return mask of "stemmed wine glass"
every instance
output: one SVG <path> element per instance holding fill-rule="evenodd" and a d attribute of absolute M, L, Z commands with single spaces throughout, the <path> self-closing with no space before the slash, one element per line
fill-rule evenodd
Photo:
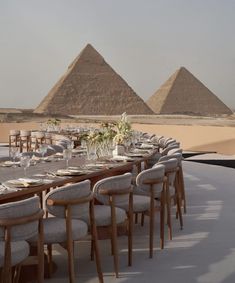
<path fill-rule="evenodd" d="M 74 141 L 70 141 L 67 146 L 67 149 L 72 150 L 74 147 Z"/>
<path fill-rule="evenodd" d="M 42 154 L 42 158 L 44 159 L 44 155 L 45 155 L 47 151 L 47 147 L 48 148 L 46 144 L 41 144 L 39 148 L 39 152 Z"/>
<path fill-rule="evenodd" d="M 24 170 L 24 174 L 25 178 L 27 176 L 26 171 L 26 170 L 30 165 L 30 160 L 31 160 L 30 156 L 22 156 L 20 160 L 20 164 L 22 168 L 23 166 Z"/>
<path fill-rule="evenodd" d="M 13 166 L 14 167 L 16 167 L 15 160 L 19 153 L 19 148 L 17 147 L 11 147 L 10 150 L 9 154 L 11 158 L 12 158 L 14 163 Z"/>
<path fill-rule="evenodd" d="M 65 161 L 66 159 L 66 168 L 70 167 L 69 166 L 69 161 L 72 157 L 72 150 L 70 149 L 64 149 L 63 152 L 63 157 Z"/>

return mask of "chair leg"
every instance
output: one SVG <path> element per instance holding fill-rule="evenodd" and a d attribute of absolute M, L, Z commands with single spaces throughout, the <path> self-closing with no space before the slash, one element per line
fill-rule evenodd
<path fill-rule="evenodd" d="M 183 221 L 181 207 L 179 198 L 178 195 L 176 199 L 177 201 L 177 210 L 179 215 L 180 227 L 182 231 L 183 228 Z"/>
<path fill-rule="evenodd" d="M 99 283 L 103 283 L 103 275 L 101 267 L 100 255 L 99 251 L 98 240 L 97 231 L 95 225 L 93 225 L 92 230 L 92 240 L 93 250 L 92 254 L 94 259 L 94 253 L 95 255 L 96 267 L 98 275 L 99 281 Z"/>
<path fill-rule="evenodd" d="M 14 283 L 18 283 L 19 282 L 21 267 L 21 265 L 17 265 L 19 266 L 16 266 L 15 275 L 14 279 Z"/>
<path fill-rule="evenodd" d="M 112 227 L 111 236 L 112 248 L 113 252 L 114 262 L 114 267 L 116 278 L 120 277 L 119 276 L 118 272 L 119 270 L 118 251 L 117 246 L 117 233 L 116 216 L 115 214 L 114 199 L 111 203 L 111 229 Z"/>
<path fill-rule="evenodd" d="M 153 248 L 154 232 L 154 213 L 155 215 L 154 206 L 154 201 L 155 201 L 153 196 L 151 196 L 150 205 L 150 223 L 149 230 L 150 228 L 149 233 L 149 257 L 152 258 L 153 256 Z"/>
<path fill-rule="evenodd" d="M 91 243 L 90 256 L 92 262 L 94 259 L 94 241 L 92 238 Z"/>
<path fill-rule="evenodd" d="M 50 279 L 52 276 L 53 269 L 52 266 L 52 244 L 48 244 L 47 247 L 48 263 L 49 267 L 48 265 L 48 275 Z"/>
<path fill-rule="evenodd" d="M 43 228 L 42 219 L 40 219 L 39 222 L 39 235 L 37 247 L 38 259 L 38 283 L 40 283 L 44 282 L 44 252 L 43 235 Z M 52 254 L 52 249 L 51 251 L 51 256 Z M 51 260 L 51 265 L 52 263 L 52 258 Z"/>
<path fill-rule="evenodd" d="M 182 196 L 183 203 L 184 213 L 186 213 L 186 200 L 185 191 L 185 187 L 183 173 L 182 167 L 180 166 L 179 174 L 180 174 L 181 191 L 182 195 L 181 198 Z"/>
<path fill-rule="evenodd" d="M 139 223 L 138 222 L 138 213 L 135 213 L 135 224 Z"/>
<path fill-rule="evenodd" d="M 99 281 L 99 283 L 103 283 L 103 275 L 101 267 L 100 255 L 98 243 L 98 237 L 97 228 L 95 224 L 94 207 L 94 198 L 90 203 L 90 216 L 91 234 L 91 257 L 94 258 L 94 253 L 95 255 L 96 267 L 98 275 Z"/>
<path fill-rule="evenodd" d="M 72 233 L 72 229 L 71 214 L 71 208 L 72 207 L 68 206 L 65 211 L 66 221 L 66 229 L 67 239 L 66 244 L 67 244 L 68 262 L 69 280 L 70 283 L 74 283 L 75 281 L 74 262 L 74 250 Z"/>
<path fill-rule="evenodd" d="M 144 213 L 141 213 L 141 225 L 143 228 L 144 224 L 144 217 L 145 217 Z"/>
<path fill-rule="evenodd" d="M 8 226 L 5 230 L 5 252 L 3 271 L 3 282 L 5 283 L 12 282 L 12 275 L 11 258 L 11 236 L 10 229 Z"/>
<path fill-rule="evenodd" d="M 128 215 L 128 266 L 131 266 L 132 264 L 132 250 L 133 242 L 132 244 L 133 232 L 133 214 L 129 212 Z"/>
<path fill-rule="evenodd" d="M 166 199 L 167 213 L 167 217 L 168 233 L 169 239 L 172 240 L 172 230 L 171 215 L 171 201 L 169 193 L 169 187 L 167 183 L 166 188 Z"/>
<path fill-rule="evenodd" d="M 161 200 L 160 217 L 160 245 L 161 249 L 164 249 L 164 240 L 165 232 L 164 234 L 165 218 L 165 192 L 163 191 L 161 195 Z"/>

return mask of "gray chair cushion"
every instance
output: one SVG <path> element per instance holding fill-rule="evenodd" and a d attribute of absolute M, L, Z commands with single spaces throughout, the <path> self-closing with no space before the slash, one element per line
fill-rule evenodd
<path fill-rule="evenodd" d="M 130 173 L 125 173 L 125 174 L 117 176 L 108 177 L 101 180 L 96 183 L 93 188 L 94 195 L 97 200 L 103 204 L 108 205 L 109 205 L 109 197 L 106 195 L 102 195 L 100 192 L 101 189 L 111 190 L 110 191 L 119 189 L 119 190 L 131 187 L 132 178 L 132 174 Z M 126 195 L 119 195 L 115 196 L 115 206 L 117 206 L 120 204 L 124 204 L 129 202 L 129 195 L 125 194 Z"/>
<path fill-rule="evenodd" d="M 111 225 L 111 210 L 110 206 L 102 205 L 95 205 L 94 208 L 95 220 L 96 226 L 107 226 Z M 126 220 L 127 216 L 125 210 L 115 207 L 116 217 L 116 222 L 117 224 L 122 223 Z M 89 224 L 89 220 L 88 215 L 87 216 L 82 218 L 82 220 Z"/>
<path fill-rule="evenodd" d="M 178 164 L 178 160 L 175 158 L 171 158 L 171 159 L 159 162 L 158 164 L 162 164 L 166 167 L 165 168 L 166 173 L 168 170 L 173 170 L 177 168 Z M 172 173 L 168 173 L 168 181 L 170 185 L 174 185 L 175 180 L 176 176 L 176 172 L 170 172 Z"/>
<path fill-rule="evenodd" d="M 157 165 L 153 167 L 155 168 L 148 169 L 143 171 L 139 173 L 136 179 L 136 192 L 141 192 L 141 191 L 146 195 L 150 195 L 150 190 L 151 186 L 147 184 L 144 184 L 144 181 L 150 179 L 155 179 L 162 178 L 163 180 L 165 173 L 165 166 L 163 165 Z M 161 192 L 163 188 L 163 183 L 158 183 L 160 184 L 154 184 L 153 187 L 155 197 L 159 197 L 159 195 Z"/>
<path fill-rule="evenodd" d="M 162 156 L 161 153 L 157 152 L 153 155 L 153 156 L 146 161 L 148 169 L 149 168 L 150 168 L 158 162 L 158 161 L 161 157 Z"/>
<path fill-rule="evenodd" d="M 0 219 L 17 218 L 18 218 L 30 215 L 36 213 L 40 210 L 39 205 L 39 197 L 33 197 L 21 201 L 13 202 L 0 205 Z M 38 221 L 37 221 L 29 223 L 20 225 L 19 225 L 12 227 L 11 232 L 11 237 L 12 241 L 26 240 L 38 233 Z M 2 227 L 0 227 L 0 240 L 4 240 L 4 231 Z"/>
<path fill-rule="evenodd" d="M 46 195 L 45 198 L 46 203 L 48 199 L 50 199 L 71 200 L 89 196 L 91 193 L 90 186 L 90 182 L 89 180 L 85 180 L 85 181 L 78 183 L 61 187 L 53 190 Z M 72 218 L 74 218 L 78 219 L 83 217 L 89 215 L 89 203 L 85 203 L 83 204 L 75 205 L 71 206 L 71 214 Z M 65 216 L 64 207 L 62 206 L 50 206 L 46 204 L 46 206 L 47 210 L 53 215 L 62 218 L 66 217 Z"/>
<path fill-rule="evenodd" d="M 150 198 L 149 196 L 141 195 L 134 194 L 133 197 L 133 212 L 142 212 L 146 211 L 150 209 Z M 118 206 L 126 211 L 130 210 L 129 209 L 129 205 L 127 204 L 125 204 L 123 205 Z M 155 200 L 155 205 L 157 204 Z"/>
<path fill-rule="evenodd" d="M 11 242 L 11 265 L 13 266 L 20 263 L 21 262 L 26 258 L 28 257 L 29 253 L 29 244 L 25 241 L 18 241 L 16 242 Z M 0 241 L 0 267 L 3 267 L 4 262 L 5 246 L 5 242 Z"/>
<path fill-rule="evenodd" d="M 43 219 L 44 231 L 44 244 L 61 243 L 66 242 L 67 237 L 66 230 L 66 224 L 65 219 L 61 218 L 54 217 L 50 217 L 50 218 Z M 83 221 L 75 219 L 72 219 L 72 234 L 73 240 L 78 240 L 83 237 L 87 235 L 88 231 L 88 227 L 86 223 Z M 38 237 L 34 237 L 29 240 L 30 243 L 36 243 Z"/>

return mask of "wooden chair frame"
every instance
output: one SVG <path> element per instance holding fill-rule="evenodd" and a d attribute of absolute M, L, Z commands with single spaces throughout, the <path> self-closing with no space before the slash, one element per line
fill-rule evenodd
<path fill-rule="evenodd" d="M 178 174 L 179 170 L 180 170 L 178 166 L 176 168 L 170 169 L 165 169 L 165 176 L 167 177 L 166 188 L 166 195 L 167 215 L 167 220 L 169 235 L 169 239 L 172 240 L 172 233 L 171 214 L 171 202 L 172 198 L 176 203 L 177 209 L 177 214 L 179 215 L 180 227 L 182 230 L 183 228 L 183 221 L 181 208 L 180 191 Z M 175 186 L 175 194 L 172 196 L 170 196 L 169 191 L 170 184 L 169 183 L 169 177 L 171 173 L 175 173 L 174 188 Z"/>
<path fill-rule="evenodd" d="M 153 251 L 154 231 L 154 225 L 155 213 L 156 211 L 160 211 L 160 245 L 162 250 L 164 247 L 164 231 L 165 213 L 166 193 L 165 188 L 166 190 L 165 184 L 168 178 L 164 177 L 162 178 L 155 178 L 147 179 L 143 181 L 143 184 L 148 185 L 150 185 L 150 210 L 145 212 L 142 215 L 142 219 L 141 221 L 143 226 L 144 218 L 144 214 L 148 215 L 150 217 L 149 236 L 149 257 L 152 258 L 153 256 Z M 160 199 L 160 206 L 155 207 L 155 202 L 154 185 L 156 185 L 157 184 L 163 184 Z"/>
<path fill-rule="evenodd" d="M 131 185 L 130 187 L 126 188 L 118 189 L 114 190 L 106 189 L 105 188 L 99 189 L 99 194 L 108 196 L 109 198 L 109 203 L 111 210 L 111 246 L 112 252 L 114 259 L 114 266 L 115 274 L 118 279 L 119 275 L 119 263 L 118 258 L 117 237 L 117 232 L 116 213 L 115 208 L 117 205 L 115 204 L 115 200 L 117 196 L 124 195 L 129 195 L 129 208 L 127 214 L 128 224 L 127 228 L 128 244 L 128 265 L 131 266 L 132 264 L 132 252 L 133 240 L 132 242 L 133 234 L 133 190 Z"/>
<path fill-rule="evenodd" d="M 58 199 L 53 199 L 55 200 L 49 199 L 47 201 L 47 205 L 52 206 L 64 206 L 65 210 L 65 217 L 66 225 L 67 239 L 66 244 L 68 255 L 68 263 L 69 275 L 70 283 L 75 283 L 74 260 L 74 250 L 72 234 L 72 224 L 71 205 L 77 205 L 87 203 L 89 202 L 89 204 L 90 228 L 92 245 L 95 251 L 96 267 L 98 275 L 99 281 L 101 283 L 103 283 L 103 274 L 101 268 L 99 250 L 98 245 L 97 228 L 96 230 L 94 211 L 94 200 L 93 195 L 91 192 L 90 195 L 86 197 L 84 197 L 77 199 L 64 200 Z M 48 258 L 49 260 L 49 269 L 52 270 L 52 252 L 51 245 L 49 245 L 49 254 Z"/>
<path fill-rule="evenodd" d="M 27 216 L 16 218 L 0 219 L 0 226 L 4 227 L 5 249 L 4 262 L 4 266 L 2 269 L 2 278 L 1 283 L 12 283 L 12 276 L 11 253 L 11 228 L 14 226 L 26 224 L 35 221 L 39 220 L 38 229 L 38 233 L 37 250 L 38 256 L 37 254 L 38 262 L 38 278 L 37 276 L 38 283 L 42 283 L 44 280 L 44 263 L 43 240 L 43 227 L 42 220 L 44 213 L 44 211 L 40 209 L 37 213 Z M 16 267 L 16 274 L 14 274 L 13 282 L 18 282 L 19 278 L 19 274 L 21 265 L 20 263 L 17 269 Z"/>

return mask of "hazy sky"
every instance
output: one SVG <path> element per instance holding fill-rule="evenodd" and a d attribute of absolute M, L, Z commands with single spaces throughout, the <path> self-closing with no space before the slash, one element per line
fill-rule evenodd
<path fill-rule="evenodd" d="M 87 43 L 91 43 L 105 59 L 128 83 L 144 100 L 150 97 L 171 74 L 181 66 L 185 66 L 192 73 L 229 106 L 235 108 L 235 0 L 36 0 L 0 0 L 0 107 L 10 107 L 35 108 Z"/>

